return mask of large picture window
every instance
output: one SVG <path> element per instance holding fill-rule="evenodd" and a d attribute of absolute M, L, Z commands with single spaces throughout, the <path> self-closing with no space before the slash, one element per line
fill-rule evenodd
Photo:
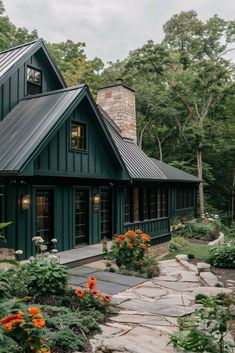
<path fill-rule="evenodd" d="M 71 148 L 74 150 L 86 150 L 86 126 L 82 124 L 74 122 L 72 122 L 71 131 Z"/>
<path fill-rule="evenodd" d="M 194 207 L 194 203 L 193 188 L 185 187 L 181 187 L 176 189 L 176 209 L 179 209 L 190 208 Z"/>
<path fill-rule="evenodd" d="M 160 187 L 162 188 L 152 187 L 154 188 L 124 188 L 124 223 L 128 223 L 137 222 L 141 220 L 148 220 L 166 217 L 168 216 L 168 192 L 167 188 Z"/>
<path fill-rule="evenodd" d="M 41 71 L 34 68 L 28 67 L 27 68 L 27 94 L 30 95 L 38 94 L 42 92 L 42 75 Z"/>

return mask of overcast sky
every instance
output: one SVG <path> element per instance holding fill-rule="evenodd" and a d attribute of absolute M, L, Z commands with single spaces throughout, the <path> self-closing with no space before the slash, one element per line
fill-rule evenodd
<path fill-rule="evenodd" d="M 30 30 L 37 29 L 40 37 L 51 42 L 60 42 L 68 39 L 85 42 L 87 46 L 86 51 L 88 58 L 100 57 L 104 62 L 125 58 L 129 51 L 141 46 L 148 40 L 160 41 L 163 35 L 162 28 L 163 24 L 173 15 L 183 10 L 188 10 L 193 9 L 197 11 L 200 19 L 205 20 L 216 13 L 222 18 L 230 20 L 234 19 L 235 11 L 235 0 L 3 0 L 7 14 L 15 25 L 25 27 Z"/>

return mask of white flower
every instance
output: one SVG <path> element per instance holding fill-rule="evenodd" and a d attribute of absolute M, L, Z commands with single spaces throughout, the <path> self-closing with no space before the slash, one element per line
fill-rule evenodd
<path fill-rule="evenodd" d="M 32 241 L 36 243 L 36 244 L 39 243 L 44 243 L 44 242 L 43 238 L 39 236 L 36 236 L 32 238 Z"/>
<path fill-rule="evenodd" d="M 57 253 L 59 251 L 56 249 L 52 249 L 51 252 L 53 253 Z"/>
<path fill-rule="evenodd" d="M 47 246 L 42 244 L 40 244 L 40 250 L 42 251 L 46 251 L 47 250 Z"/>
<path fill-rule="evenodd" d="M 30 256 L 29 259 L 29 261 L 33 261 L 35 258 L 32 256 Z"/>
<path fill-rule="evenodd" d="M 23 251 L 21 250 L 16 250 L 15 253 L 17 255 L 22 255 L 23 253 Z"/>
<path fill-rule="evenodd" d="M 52 238 L 54 239 L 51 239 L 52 244 L 53 243 L 57 243 L 57 239 L 56 238 Z"/>

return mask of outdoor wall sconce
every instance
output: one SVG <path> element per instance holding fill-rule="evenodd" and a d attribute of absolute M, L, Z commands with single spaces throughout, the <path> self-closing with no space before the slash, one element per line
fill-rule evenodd
<path fill-rule="evenodd" d="M 30 208 L 31 206 L 31 195 L 23 195 L 21 198 L 21 208 L 24 210 L 26 210 Z"/>
<path fill-rule="evenodd" d="M 101 196 L 99 194 L 95 194 L 97 195 L 94 195 L 92 199 L 93 207 L 93 211 L 98 211 L 101 203 Z"/>

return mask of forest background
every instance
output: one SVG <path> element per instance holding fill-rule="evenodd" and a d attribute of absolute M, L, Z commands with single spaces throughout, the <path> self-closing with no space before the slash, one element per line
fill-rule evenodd
<path fill-rule="evenodd" d="M 235 182 L 235 65 L 227 56 L 228 52 L 234 50 L 235 36 L 235 21 L 227 21 L 215 15 L 204 22 L 199 19 L 197 13 L 192 10 L 174 15 L 163 25 L 164 37 L 162 42 L 156 43 L 150 40 L 140 48 L 135 49 L 123 60 L 118 60 L 105 65 L 100 58 L 88 59 L 85 50 L 86 44 L 80 41 L 75 42 L 69 39 L 65 42 L 57 43 L 46 43 L 65 79 L 68 86 L 73 86 L 86 82 L 95 98 L 97 88 L 114 84 L 116 79 L 122 78 L 125 84 L 136 90 L 138 142 L 148 156 L 159 159 L 192 174 L 197 175 L 204 181 L 199 188 L 199 212 L 218 212 L 225 221 L 230 224 L 234 220 Z M 16 27 L 6 14 L 2 0 L 0 0 L 0 51 L 37 39 L 39 35 L 36 29 L 31 32 L 24 28 Z"/>

